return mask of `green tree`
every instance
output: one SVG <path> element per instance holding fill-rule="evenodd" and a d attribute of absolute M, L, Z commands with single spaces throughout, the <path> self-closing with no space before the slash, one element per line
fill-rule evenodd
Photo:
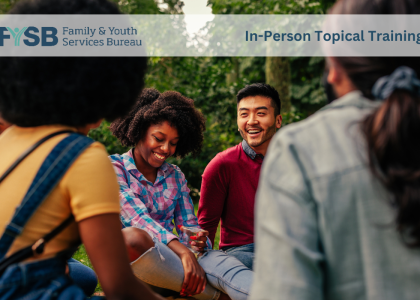
<path fill-rule="evenodd" d="M 6 14 L 13 6 L 18 0 L 0 0 L 0 14 Z"/>
<path fill-rule="evenodd" d="M 268 82 L 279 90 L 283 103 L 283 124 L 287 124 L 306 117 L 325 104 L 325 98 L 320 81 L 324 66 L 324 59 L 315 57 L 292 57 L 288 58 L 268 57 L 150 57 L 149 62 L 149 69 L 146 79 L 146 87 L 154 87 L 160 91 L 175 90 L 195 100 L 195 105 L 207 118 L 203 150 L 197 157 L 187 157 L 182 160 L 171 157 L 170 161 L 180 167 L 188 179 L 193 199 L 198 201 L 201 182 L 201 175 L 209 161 L 218 153 L 240 142 L 241 138 L 237 130 L 236 119 L 236 93 L 246 85 L 257 82 Z M 332 0 L 314 1 L 302 0 L 296 1 L 252 0 L 209 0 L 213 13 L 222 14 L 293 14 L 323 14 L 333 4 Z M 111 0 L 118 4 L 123 13 L 136 14 L 157 14 L 182 13 L 183 2 L 178 0 L 165 0 L 158 3 L 154 0 Z M 104 144 L 109 154 L 126 152 L 128 148 L 122 146 L 109 130 L 109 122 L 104 121 L 100 127 L 90 132 L 90 136 Z M 0 0 L 0 8 L 5 14 L 15 2 L 14 0 Z"/>
<path fill-rule="evenodd" d="M 322 71 L 323 60 L 320 61 L 316 60 L 317 64 L 315 68 L 311 65 L 310 71 L 316 73 L 314 79 L 312 73 L 300 74 L 294 71 L 292 64 L 300 64 L 296 59 L 281 57 L 272 57 L 268 52 L 265 62 L 265 82 L 276 88 L 282 101 L 282 111 L 285 115 L 287 121 L 291 121 L 299 119 L 294 117 L 306 115 L 306 111 L 303 112 L 299 109 L 295 109 L 302 107 L 299 96 L 317 95 L 315 100 L 304 99 L 309 112 L 313 112 L 317 108 L 325 102 L 320 84 L 320 75 Z M 300 1 L 286 0 L 281 1 L 275 0 L 263 0 L 259 1 L 245 0 L 241 1 L 237 0 L 208 0 L 208 4 L 211 5 L 213 14 L 324 14 L 335 1 L 329 0 L 314 1 L 306 0 L 298 0 Z M 316 104 L 314 108 L 308 107 L 312 104 Z M 311 81 L 306 81 L 307 76 L 311 78 Z"/>
<path fill-rule="evenodd" d="M 122 12 L 128 14 L 154 14 L 171 13 L 182 14 L 182 8 L 184 4 L 182 0 L 163 0 L 160 6 L 155 0 L 110 0 L 117 4 Z M 0 14 L 6 14 L 13 6 L 13 5 L 20 0 L 0 0 Z"/>
<path fill-rule="evenodd" d="M 162 13 L 157 4 L 154 0 L 111 0 L 114 2 L 119 6 L 119 8 L 123 13 L 128 14 L 158 14 Z"/>

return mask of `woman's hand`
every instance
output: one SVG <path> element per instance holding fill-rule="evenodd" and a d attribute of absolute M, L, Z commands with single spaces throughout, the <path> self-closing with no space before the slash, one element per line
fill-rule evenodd
<path fill-rule="evenodd" d="M 187 296 L 191 296 L 197 294 L 199 294 L 203 292 L 207 283 L 205 273 L 201 266 L 199 265 L 195 256 L 191 251 L 177 240 L 172 240 L 167 246 L 176 253 L 180 258 L 182 262 L 184 270 L 184 281 L 181 290 L 180 294 L 182 297 Z"/>
<path fill-rule="evenodd" d="M 196 236 L 191 236 L 190 239 L 194 240 L 190 242 L 193 249 L 194 249 L 199 252 L 203 253 L 204 252 L 207 245 L 206 243 L 207 241 L 207 237 L 209 234 L 209 232 L 204 230 L 198 232 Z"/>
<path fill-rule="evenodd" d="M 207 245 L 207 237 L 209 234 L 209 232 L 205 230 L 200 229 L 200 231 L 196 233 L 189 228 L 190 227 L 185 227 L 181 225 L 178 225 L 178 227 L 182 232 L 187 233 L 188 236 L 191 241 L 189 241 L 193 249 L 201 253 L 205 252 L 205 249 Z"/>

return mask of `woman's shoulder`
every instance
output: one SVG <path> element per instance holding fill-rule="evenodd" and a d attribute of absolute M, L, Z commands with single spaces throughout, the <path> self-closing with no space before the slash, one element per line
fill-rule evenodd
<path fill-rule="evenodd" d="M 125 153 L 121 154 L 114 154 L 109 156 L 109 160 L 110 160 L 114 167 L 118 167 L 126 169 L 129 169 L 133 167 L 134 166 L 135 168 L 135 163 L 131 153 L 131 149 Z"/>
<path fill-rule="evenodd" d="M 336 174 L 359 166 L 365 164 L 364 150 L 364 138 L 360 127 L 360 123 L 378 104 L 363 97 L 360 92 L 355 91 L 337 100 L 306 119 L 302 121 L 288 125 L 284 128 L 280 129 L 279 133 L 273 138 L 268 151 L 272 156 L 280 156 L 283 152 L 287 151 L 299 160 L 301 165 L 305 168 L 308 176 L 313 178 L 331 174 Z"/>
<path fill-rule="evenodd" d="M 362 120 L 364 117 L 379 105 L 377 102 L 364 98 L 360 91 L 353 91 L 327 105 L 306 119 L 296 123 L 289 124 L 280 130 L 278 139 L 285 139 L 289 138 L 296 143 L 303 142 L 301 143 L 307 144 L 307 140 L 323 139 L 332 135 L 346 135 L 349 125 L 355 124 Z"/>
<path fill-rule="evenodd" d="M 109 155 L 109 160 L 110 158 L 111 163 L 122 163 L 124 159 L 124 154 L 111 154 L 113 155 Z"/>

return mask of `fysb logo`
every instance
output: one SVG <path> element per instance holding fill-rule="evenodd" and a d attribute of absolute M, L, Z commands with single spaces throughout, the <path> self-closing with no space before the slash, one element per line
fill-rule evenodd
<path fill-rule="evenodd" d="M 24 27 L 20 29 L 16 27 L 17 28 L 4 27 L 0 27 L 0 46 L 4 46 L 5 40 L 9 39 L 14 40 L 14 46 L 20 46 L 21 42 L 21 39 L 26 46 L 36 46 L 41 43 L 41 46 L 53 46 L 57 45 L 58 41 L 57 34 L 58 30 L 54 27 L 41 27 L 41 33 L 37 27 L 31 26 L 29 27 Z M 26 37 L 22 39 L 22 35 Z M 40 36 L 38 35 L 40 32 Z"/>

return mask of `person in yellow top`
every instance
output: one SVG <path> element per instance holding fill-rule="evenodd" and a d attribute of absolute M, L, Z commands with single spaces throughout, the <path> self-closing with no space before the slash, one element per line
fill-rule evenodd
<path fill-rule="evenodd" d="M 45 126 L 45 130 L 18 127 L 14 126 L 10 130 L 2 140 L 0 136 L 0 152 L 3 145 L 10 145 L 12 146 L 7 148 L 9 154 L 12 149 L 16 149 L 15 153 L 21 153 L 21 147 L 13 147 L 16 146 L 7 139 L 11 137 L 14 139 L 19 136 L 21 141 L 26 139 L 29 144 L 32 140 L 32 144 L 39 140 L 48 132 L 47 135 L 57 131 L 66 130 L 74 130 L 74 128 L 62 126 Z M 95 272 L 74 259 L 70 258 L 67 262 L 68 266 L 68 273 L 72 280 L 82 289 L 86 296 L 92 295 L 97 285 L 97 278 Z M 39 230 L 40 220 L 30 221 L 35 225 L 30 227 L 32 229 L 30 230 L 25 229 L 21 237 L 17 239 L 8 252 L 8 256 L 12 253 L 25 247 L 28 242 L 23 239 L 23 234 L 28 234 L 32 236 L 28 240 L 37 239 L 46 229 Z M 0 118 L 0 135 L 8 128 L 12 125 Z M 91 150 L 93 146 L 97 146 L 96 149 L 100 149 L 100 151 L 96 151 L 99 155 L 103 153 L 103 146 L 96 142 L 91 148 L 87 149 L 84 155 Z M 9 215 L 7 210 L 13 208 L 13 203 L 9 202 L 2 208 L 6 208 L 5 215 Z M 4 229 L 7 224 L 7 218 L 0 220 L 0 228 Z M 56 240 L 52 240 L 47 249 L 55 253 L 55 251 L 49 246 L 54 246 Z M 40 214 L 36 214 L 37 218 L 47 215 L 51 215 L 51 212 L 47 210 L 44 215 Z M 89 214 L 94 214 L 99 212 L 95 208 L 91 211 L 89 211 Z M 35 172 L 40 168 L 32 168 L 33 165 L 28 168 Z M 9 192 L 14 193 L 14 190 L 9 187 Z M 32 159 L 32 163 L 38 163 L 40 162 Z M 54 199 L 61 201 L 61 197 L 57 197 Z M 64 136 L 57 138 L 57 140 L 62 140 Z M 61 214 L 64 214 L 65 210 L 60 210 Z M 16 195 L 14 195 L 13 199 L 17 199 Z M 46 205 L 47 209 L 49 209 L 50 205 Z M 26 164 L 31 164 L 27 160 Z M 0 212 L 0 216 L 3 216 L 2 212 Z M 29 134 L 31 133 L 35 133 L 35 135 Z M 51 151 L 47 151 L 46 155 Z M 112 179 L 110 183 L 114 183 Z M 114 202 L 112 206 L 116 206 Z M 96 158 L 96 155 L 91 157 Z M 25 137 L 22 135 L 28 135 Z M 37 228 L 39 229 L 33 232 Z M 52 142 L 53 147 L 54 142 Z M 70 246 L 69 244 L 66 248 Z"/>
<path fill-rule="evenodd" d="M 111 299 L 162 299 L 136 279 L 131 270 L 121 230 L 119 215 L 119 189 L 116 177 L 104 147 L 98 143 L 93 143 L 76 159 L 58 183 L 27 221 L 19 235 L 15 237 L 2 260 L 9 258 L 19 250 L 31 245 L 50 232 L 72 214 L 75 220 L 47 244 L 42 254 L 11 264 L 0 276 L 0 299 L 41 299 L 71 299 L 84 299 L 84 294 L 66 275 L 66 260 L 56 257 L 60 252 L 83 242 L 107 297 Z M 0 57 L 0 111 L 5 123 L 14 124 L 0 135 L 0 178 L 22 153 L 41 139 L 52 133 L 67 130 L 85 134 L 92 128 L 98 126 L 103 118 L 112 120 L 124 115 L 134 103 L 143 86 L 147 62 L 145 57 L 128 58 L 124 57 L 106 58 L 90 57 Z M 6 236 L 5 230 L 25 195 L 40 167 L 53 148 L 70 134 L 66 133 L 54 136 L 42 144 L 19 164 L 0 184 L 0 237 Z M 17 14 L 119 14 L 117 6 L 106 0 L 28 0 L 17 3 L 10 13 Z"/>

